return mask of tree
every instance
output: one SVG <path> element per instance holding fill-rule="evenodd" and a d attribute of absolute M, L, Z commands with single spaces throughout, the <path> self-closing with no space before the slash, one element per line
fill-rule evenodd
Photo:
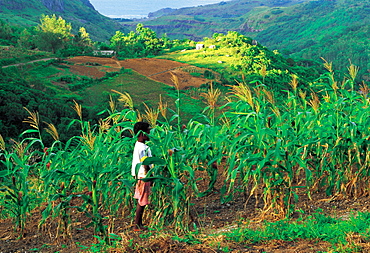
<path fill-rule="evenodd" d="M 164 46 L 164 41 L 158 38 L 155 32 L 149 28 L 145 28 L 142 24 L 138 24 L 135 32 L 132 31 L 125 35 L 123 32 L 117 31 L 115 35 L 111 39 L 111 46 L 116 50 L 118 54 L 126 56 L 135 56 L 140 57 L 150 55 L 157 55 L 161 50 Z"/>
<path fill-rule="evenodd" d="M 0 18 L 0 39 L 10 40 L 9 39 L 11 38 L 12 30 L 10 26 L 2 20 Z"/>
<path fill-rule="evenodd" d="M 120 32 L 121 31 L 116 31 L 115 35 L 110 39 L 111 45 L 116 51 L 118 53 L 120 52 L 122 48 L 125 43 L 125 37 L 124 33 Z"/>
<path fill-rule="evenodd" d="M 58 19 L 54 13 L 52 16 L 44 15 L 43 14 L 39 22 L 41 22 L 39 26 L 38 25 L 38 30 L 44 32 L 48 32 L 60 35 L 62 39 L 68 39 L 72 36 L 71 32 L 72 28 L 71 24 L 66 22 L 63 18 L 59 16 Z"/>
<path fill-rule="evenodd" d="M 55 14 L 51 16 L 46 15 L 42 15 L 42 17 L 40 20 L 40 24 L 37 28 L 38 34 L 37 38 L 36 43 L 39 48 L 43 50 L 51 51 L 54 53 L 65 45 L 65 43 L 69 41 L 72 36 L 71 32 L 72 28 L 71 24 L 66 22 L 62 17 L 58 16 L 58 19 Z"/>
<path fill-rule="evenodd" d="M 92 46 L 92 42 L 89 35 L 84 27 L 80 27 L 78 34 L 74 36 L 73 42 L 74 40 L 74 45 L 81 48 L 88 47 Z"/>
<path fill-rule="evenodd" d="M 138 41 L 138 43 L 143 44 L 146 52 L 144 53 L 147 55 L 151 54 L 156 55 L 158 54 L 163 46 L 163 41 L 157 38 L 157 36 L 155 32 L 149 28 L 145 28 L 140 22 L 137 26 L 136 30 Z"/>
<path fill-rule="evenodd" d="M 73 36 L 73 39 L 65 43 L 64 48 L 59 50 L 58 53 L 60 56 L 64 57 L 80 55 L 93 52 L 92 51 L 92 44 L 93 44 L 89 36 L 89 35 L 84 27 L 80 27 L 79 31 L 77 35 Z"/>
<path fill-rule="evenodd" d="M 60 34 L 58 34 L 50 32 L 42 32 L 38 34 L 36 41 L 36 44 L 40 50 L 50 51 L 54 53 L 59 49 L 63 47 L 64 45 L 64 41 L 61 39 Z"/>
<path fill-rule="evenodd" d="M 34 44 L 32 38 L 32 34 L 26 29 L 24 29 L 20 34 L 19 39 L 18 37 L 17 43 L 18 47 L 25 49 L 30 49 L 34 48 Z"/>

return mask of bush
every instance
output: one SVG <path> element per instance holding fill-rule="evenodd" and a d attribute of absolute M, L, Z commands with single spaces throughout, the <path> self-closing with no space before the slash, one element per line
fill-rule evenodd
<path fill-rule="evenodd" d="M 275 15 L 276 15 L 280 14 L 284 12 L 285 11 L 281 10 L 277 9 L 279 10 L 273 10 L 271 13 Z"/>
<path fill-rule="evenodd" d="M 213 73 L 214 72 L 208 71 L 210 70 L 205 70 L 204 73 L 204 77 L 208 79 L 214 79 L 215 77 Z"/>
<path fill-rule="evenodd" d="M 66 76 L 61 76 L 59 79 L 59 81 L 67 83 L 73 83 L 76 79 L 75 77 L 68 75 Z"/>

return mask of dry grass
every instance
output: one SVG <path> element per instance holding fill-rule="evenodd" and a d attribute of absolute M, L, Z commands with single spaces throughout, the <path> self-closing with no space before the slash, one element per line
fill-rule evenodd
<path fill-rule="evenodd" d="M 143 116 L 146 121 L 152 126 L 155 126 L 159 115 L 159 110 L 157 109 L 149 108 L 146 103 L 143 103 L 146 109 L 145 110 L 145 114 Z"/>
<path fill-rule="evenodd" d="M 55 141 L 58 141 L 59 139 L 59 135 L 57 130 L 55 126 L 56 125 L 54 125 L 51 123 L 44 122 L 46 125 L 47 123 L 47 128 L 45 129 L 47 133 L 49 133 Z"/>
<path fill-rule="evenodd" d="M 180 84 L 180 82 L 178 76 L 171 72 L 171 80 L 173 83 L 176 89 L 176 90 L 180 90 L 181 89 Z"/>
<path fill-rule="evenodd" d="M 120 95 L 119 99 L 117 100 L 120 102 L 126 107 L 127 107 L 132 110 L 134 107 L 133 99 L 132 98 L 128 92 L 120 92 L 116 90 L 114 90 L 112 89 L 111 91 Z"/>
<path fill-rule="evenodd" d="M 254 105 L 252 92 L 250 88 L 246 83 L 238 82 L 238 85 L 228 86 L 231 88 L 231 92 L 229 93 L 237 97 L 241 100 L 248 103 L 252 108 L 256 107 Z"/>
<path fill-rule="evenodd" d="M 95 137 L 92 131 L 91 132 L 90 124 L 88 124 L 87 133 L 88 134 L 82 133 L 82 137 L 83 141 L 87 147 L 91 150 L 95 149 L 94 148 L 95 141 L 96 139 L 96 135 Z"/>
<path fill-rule="evenodd" d="M 210 86 L 210 88 L 207 93 L 201 93 L 201 96 L 205 98 L 206 100 L 206 104 L 212 109 L 214 109 L 217 105 L 218 100 L 221 94 L 221 92 L 218 88 L 214 89 L 213 87 L 213 83 L 211 83 Z"/>
<path fill-rule="evenodd" d="M 331 73 L 333 73 L 333 69 L 332 62 L 328 62 L 327 60 L 322 57 L 320 58 L 324 61 L 324 65 L 325 69 L 326 69 Z"/>
<path fill-rule="evenodd" d="M 35 130 L 39 130 L 39 125 L 40 119 L 39 121 L 39 116 L 38 112 L 32 112 L 28 109 L 25 106 L 24 109 L 31 115 L 29 116 L 22 122 L 27 123 L 31 126 L 31 127 L 37 129 Z"/>
<path fill-rule="evenodd" d="M 290 83 L 289 83 L 295 93 L 296 89 L 297 91 L 298 82 L 298 78 L 297 76 L 293 74 L 292 77 L 292 79 Z"/>
<path fill-rule="evenodd" d="M 72 105 L 72 109 L 76 112 L 80 119 L 81 121 L 82 119 L 82 106 L 79 104 L 74 100 L 73 99 L 74 105 L 73 107 Z"/>
<path fill-rule="evenodd" d="M 0 135 L 0 150 L 5 150 L 5 142 L 1 134 Z"/>
<path fill-rule="evenodd" d="M 354 65 L 350 62 L 350 66 L 347 68 L 349 73 L 349 75 L 352 81 L 354 81 L 357 76 L 359 69 L 359 67 Z"/>
<path fill-rule="evenodd" d="M 312 92 L 311 95 L 312 95 L 312 99 L 308 102 L 314 110 L 317 113 L 320 106 L 320 101 L 318 95 L 314 92 Z"/>
<path fill-rule="evenodd" d="M 160 95 L 160 99 L 158 105 L 158 109 L 163 118 L 166 118 L 167 114 L 166 116 L 167 112 L 168 104 L 167 102 L 163 102 L 161 93 Z"/>
<path fill-rule="evenodd" d="M 360 93 L 363 97 L 365 99 L 369 98 L 368 97 L 368 95 L 370 91 L 369 87 L 366 85 L 364 81 L 363 82 L 362 86 L 361 84 L 360 86 L 360 90 L 359 88 Z M 369 101 L 368 99 L 367 101 Z"/>

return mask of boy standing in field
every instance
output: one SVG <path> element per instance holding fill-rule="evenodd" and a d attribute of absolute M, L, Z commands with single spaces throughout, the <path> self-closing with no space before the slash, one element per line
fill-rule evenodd
<path fill-rule="evenodd" d="M 132 175 L 135 179 L 139 179 L 137 182 L 135 190 L 134 198 L 138 200 L 136 211 L 135 220 L 135 226 L 134 231 L 141 231 L 144 227 L 142 221 L 145 206 L 149 204 L 149 199 L 150 192 L 151 182 L 145 182 L 140 179 L 145 178 L 147 173 L 150 169 L 148 165 L 140 165 L 138 171 L 136 171 L 137 164 L 141 163 L 148 157 L 152 157 L 150 147 L 144 143 L 149 140 L 148 134 L 150 133 L 150 125 L 145 122 L 137 122 L 134 126 L 134 131 L 135 137 L 137 134 L 137 141 L 134 148 L 132 166 Z"/>

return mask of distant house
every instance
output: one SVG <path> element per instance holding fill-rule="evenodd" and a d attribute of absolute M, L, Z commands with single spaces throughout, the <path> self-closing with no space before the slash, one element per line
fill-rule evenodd
<path fill-rule="evenodd" d="M 94 50 L 93 54 L 96 56 L 110 56 L 115 55 L 116 52 L 113 50 Z"/>
<path fill-rule="evenodd" d="M 204 44 L 196 44 L 196 50 L 200 50 L 204 48 Z"/>
<path fill-rule="evenodd" d="M 212 49 L 216 49 L 216 46 L 214 45 L 210 45 L 209 48 Z"/>

